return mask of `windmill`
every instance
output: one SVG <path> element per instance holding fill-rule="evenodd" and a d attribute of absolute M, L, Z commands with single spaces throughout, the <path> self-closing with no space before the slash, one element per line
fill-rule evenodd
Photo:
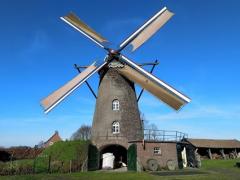
<path fill-rule="evenodd" d="M 190 99 L 186 96 L 147 71 L 130 59 L 121 53 L 124 48 L 132 44 L 132 51 L 136 50 L 164 25 L 174 14 L 164 7 L 125 40 L 122 42 L 117 50 L 109 48 L 105 45 L 107 40 L 92 29 L 79 19 L 75 14 L 71 13 L 61 18 L 65 22 L 81 33 L 100 47 L 106 50 L 107 54 L 102 62 L 94 62 L 88 66 L 79 74 L 63 86 L 55 91 L 40 102 L 43 107 L 46 114 L 48 113 L 75 90 L 85 82 L 89 85 L 87 81 L 91 76 L 97 72 L 99 73 L 100 77 L 99 87 L 94 116 L 92 132 L 93 140 L 100 147 L 101 145 L 109 143 L 114 144 L 119 144 L 127 148 L 127 141 L 141 138 L 141 135 L 136 134 L 137 129 L 141 129 L 141 124 L 134 85 L 134 83 L 139 85 L 175 110 L 179 110 L 181 107 L 190 102 Z M 121 136 L 119 135 L 119 131 L 121 132 Z M 121 127 L 118 126 L 120 122 Z"/>

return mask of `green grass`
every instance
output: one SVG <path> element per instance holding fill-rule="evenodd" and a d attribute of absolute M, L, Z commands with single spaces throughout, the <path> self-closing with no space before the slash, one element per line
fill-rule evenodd
<path fill-rule="evenodd" d="M 114 180 L 147 180 L 168 179 L 183 179 L 181 180 L 190 179 L 203 179 L 201 180 L 210 179 L 217 179 L 215 175 L 213 174 L 202 175 L 174 176 L 162 176 L 152 175 L 146 172 L 138 173 L 134 172 L 116 173 L 118 172 L 113 173 L 99 172 L 85 172 L 83 173 L 63 174 L 49 174 L 51 175 L 44 174 L 21 176 L 2 177 L 2 180 L 30 180 L 56 180 L 60 179 L 67 180 Z"/>
<path fill-rule="evenodd" d="M 3 177 L 2 179 L 7 179 L 12 180 L 10 179 L 17 180 L 35 180 L 44 179 L 53 180 L 57 179 L 70 180 L 80 179 L 89 180 L 95 180 L 93 179 L 100 180 L 133 180 L 137 179 L 142 180 L 150 180 L 155 176 L 150 175 L 147 173 L 137 173 L 133 172 L 119 173 L 115 173 L 95 172 L 83 172 L 85 173 L 81 173 L 63 174 L 53 174 L 49 175 L 43 174 L 34 175 L 22 176 L 12 177 L 14 176 L 8 177 Z"/>
<path fill-rule="evenodd" d="M 235 167 L 236 162 L 240 162 L 240 159 L 235 159 L 233 160 L 204 160 L 202 163 L 202 169 L 211 172 L 217 173 L 220 177 L 220 178 L 225 177 L 227 177 L 229 179 L 240 179 L 240 168 Z"/>
<path fill-rule="evenodd" d="M 240 159 L 231 159 L 227 160 L 203 160 L 202 163 L 202 169 L 206 169 L 206 170 L 219 168 L 234 169 L 240 171 L 240 169 L 235 167 L 234 164 L 235 166 L 236 162 L 240 162 Z"/>
<path fill-rule="evenodd" d="M 41 156 L 52 156 L 50 157 L 54 160 L 66 161 L 67 160 L 73 160 L 79 157 L 79 155 L 83 154 L 86 157 L 88 151 L 88 147 L 89 141 L 82 141 L 78 140 L 76 141 L 60 141 L 55 143 L 51 146 L 45 149 L 41 154 Z"/>
<path fill-rule="evenodd" d="M 138 172 L 101 172 L 97 171 L 93 172 L 83 172 L 68 174 L 42 174 L 30 175 L 18 176 L 0 177 L 0 180 L 3 179 L 3 180 L 7 179 L 14 180 L 38 180 L 42 179 L 53 180 L 57 179 L 70 180 L 80 179 L 89 180 L 128 180 L 136 180 L 134 179 L 143 180 L 171 179 L 180 180 L 189 180 L 193 179 L 200 180 L 217 179 L 215 180 L 221 179 L 225 180 L 240 179 L 240 169 L 234 166 L 236 162 L 240 161 L 240 160 L 202 160 L 202 169 L 189 169 L 173 171 L 162 171 L 157 175 L 153 175 L 148 172 L 136 173 Z M 179 173 L 184 174 L 184 173 L 194 172 L 194 175 L 170 175 L 174 173 Z M 166 173 L 171 174 L 165 177 Z M 199 174 L 203 172 L 205 174 Z"/>

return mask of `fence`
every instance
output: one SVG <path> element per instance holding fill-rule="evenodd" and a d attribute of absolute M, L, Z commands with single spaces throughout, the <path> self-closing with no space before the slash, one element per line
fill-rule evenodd
<path fill-rule="evenodd" d="M 43 155 L 41 155 L 34 159 L 24 160 L 19 160 L 2 163 L 0 163 L 0 175 L 21 175 L 26 174 L 45 173 L 67 173 L 83 171 L 87 169 L 87 159 L 84 161 L 73 159 L 75 160 L 54 160 L 49 156 Z"/>

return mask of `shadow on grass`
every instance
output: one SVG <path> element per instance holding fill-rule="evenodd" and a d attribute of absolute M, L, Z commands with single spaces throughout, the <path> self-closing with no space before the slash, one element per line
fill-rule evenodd
<path fill-rule="evenodd" d="M 175 171 L 164 171 L 150 172 L 150 174 L 160 176 L 178 176 L 193 175 L 202 175 L 209 174 L 208 172 L 199 170 L 177 170 Z"/>

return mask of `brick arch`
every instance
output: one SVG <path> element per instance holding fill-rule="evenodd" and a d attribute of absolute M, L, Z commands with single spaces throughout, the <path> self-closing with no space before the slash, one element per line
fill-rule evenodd
<path fill-rule="evenodd" d="M 100 147 L 99 146 L 99 151 L 101 151 L 106 148 L 110 146 L 119 146 L 125 148 L 127 151 L 128 146 L 127 148 L 124 144 L 118 143 L 108 143 L 106 144 L 105 144 Z"/>
<path fill-rule="evenodd" d="M 103 149 L 102 148 L 112 145 L 117 145 L 122 146 L 126 149 L 128 149 L 129 143 L 122 139 L 107 139 L 104 141 L 100 141 L 100 144 L 99 142 L 93 141 L 93 144 L 96 145 L 99 151 Z"/>

